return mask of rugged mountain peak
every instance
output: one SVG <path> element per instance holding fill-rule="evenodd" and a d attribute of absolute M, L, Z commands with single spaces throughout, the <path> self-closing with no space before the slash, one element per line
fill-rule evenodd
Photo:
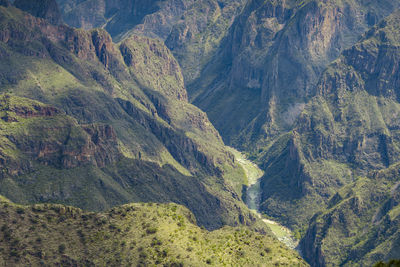
<path fill-rule="evenodd" d="M 58 25 L 62 23 L 62 20 L 60 11 L 56 1 L 54 0 L 16 0 L 14 5 L 18 8 L 29 13 L 34 16 L 46 19 L 52 23 Z M 6 0 L 0 0 L 1 1 L 8 1 Z"/>

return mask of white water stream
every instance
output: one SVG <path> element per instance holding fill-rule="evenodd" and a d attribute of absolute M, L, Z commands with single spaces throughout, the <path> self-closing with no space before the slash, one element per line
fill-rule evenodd
<path fill-rule="evenodd" d="M 268 226 L 277 238 L 287 246 L 292 249 L 296 249 L 298 245 L 298 240 L 295 239 L 292 232 L 287 228 L 274 221 L 264 218 L 259 211 L 261 196 L 260 178 L 263 176 L 264 172 L 255 164 L 246 158 L 243 154 L 236 150 L 232 148 L 231 151 L 234 155 L 239 164 L 242 166 L 245 171 L 247 177 L 248 183 L 248 187 L 246 191 L 246 205 Z"/>

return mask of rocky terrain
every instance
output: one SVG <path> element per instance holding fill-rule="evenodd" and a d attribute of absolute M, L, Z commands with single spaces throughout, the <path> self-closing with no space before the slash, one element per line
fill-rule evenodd
<path fill-rule="evenodd" d="M 307 100 L 314 95 L 315 86 L 322 72 L 330 62 L 338 57 L 342 50 L 353 45 L 366 30 L 399 6 L 399 1 L 376 2 L 350 1 L 257 1 L 248 1 L 244 10 L 236 19 L 213 59 L 203 69 L 199 79 L 188 84 L 189 92 L 192 102 L 207 112 L 212 122 L 219 131 L 226 142 L 242 149 L 256 151 L 266 146 L 283 132 L 291 129 L 296 119 L 302 111 Z"/>
<path fill-rule="evenodd" d="M 167 46 L 178 60 L 181 66 L 184 77 L 188 81 L 198 78 L 201 70 L 206 63 L 210 61 L 235 18 L 243 8 L 246 2 L 245 0 L 201 0 L 197 1 L 189 0 L 140 1 L 122 0 L 117 1 L 111 0 L 92 0 L 82 1 L 58 0 L 65 22 L 72 26 L 87 29 L 102 27 L 108 31 L 116 42 L 134 34 L 142 35 L 163 40 Z"/>
<path fill-rule="evenodd" d="M 322 180 L 333 188 L 341 186 L 327 203 L 327 208 L 314 216 L 303 241 L 304 251 L 309 251 L 315 265 L 338 265 L 351 262 L 359 262 L 363 265 L 369 265 L 381 259 L 387 260 L 399 257 L 398 220 L 397 216 L 398 196 L 398 164 L 399 160 L 398 143 L 398 130 L 399 99 L 396 92 L 398 76 L 399 41 L 398 36 L 400 17 L 400 12 L 397 11 L 368 31 L 356 45 L 344 51 L 342 56 L 328 67 L 318 86 L 318 95 L 302 115 L 297 130 L 298 149 L 304 151 L 300 153 L 306 158 L 314 157 L 325 163 L 324 171 L 330 174 L 330 179 L 310 179 L 315 184 Z M 342 167 L 342 172 L 348 172 L 348 180 L 340 180 L 344 175 L 338 175 L 338 166 Z M 303 149 L 307 147 L 307 152 Z M 336 247 L 333 251 L 332 246 Z"/>
<path fill-rule="evenodd" d="M 201 225 L 213 230 L 224 225 L 253 224 L 256 220 L 246 209 L 240 198 L 241 191 L 231 185 L 244 179 L 243 171 L 237 164 L 204 113 L 188 103 L 182 75 L 179 66 L 167 48 L 159 41 L 143 37 L 133 36 L 116 45 L 106 31 L 99 29 L 87 31 L 54 25 L 43 19 L 31 16 L 14 7 L 0 7 L 0 23 L 2 30 L 0 38 L 2 107 L 2 167 L 1 193 L 13 201 L 26 203 L 39 202 L 53 202 L 64 203 L 91 210 L 102 210 L 116 205 L 135 201 L 158 202 L 175 202 L 188 206 L 194 213 Z"/>
<path fill-rule="evenodd" d="M 99 212 L 131 202 L 177 203 L 189 209 L 199 226 L 218 231 L 203 235 L 219 234 L 230 236 L 233 231 L 257 231 L 278 247 L 264 223 L 243 204 L 247 201 L 266 218 L 279 222 L 299 240 L 302 256 L 312 266 L 371 266 L 378 262 L 378 267 L 400 256 L 398 197 L 400 150 L 399 38 L 400 30 L 400 1 L 324 0 L 246 0 L 174 0 L 152 1 L 130 0 L 57 0 L 35 1 L 15 0 L 13 6 L 6 0 L 0 1 L 0 194 L 19 204 L 59 203 Z M 275 254 L 265 260 L 265 251 L 249 252 L 255 243 L 242 239 L 250 245 L 239 258 L 229 257 L 219 243 L 213 243 L 213 251 L 205 263 L 217 265 L 302 264 L 282 249 L 282 258 Z M 183 252 L 163 260 L 157 250 L 144 250 L 147 257 L 122 256 L 126 264 L 204 264 L 203 243 L 203 249 Z M 51 256 L 58 263 L 85 259 L 91 264 L 105 264 L 90 257 L 76 259 L 69 257 Z M 169 210 L 170 206 L 151 204 L 130 204 L 139 209 Z M 254 166 L 260 179 L 249 182 L 247 166 Z M 245 163 L 235 159 L 236 150 L 227 149 L 226 143 L 244 153 Z M 246 186 L 256 184 L 256 204 L 246 199 L 255 196 Z M 62 206 L 42 206 L 48 212 Z M 28 263 L 49 259 L 29 258 Z M 114 216 L 112 211 L 100 216 Z M 54 248 L 51 255 L 59 253 Z"/>

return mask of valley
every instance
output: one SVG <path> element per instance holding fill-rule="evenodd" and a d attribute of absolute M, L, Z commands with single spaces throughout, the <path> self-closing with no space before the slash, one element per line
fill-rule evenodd
<path fill-rule="evenodd" d="M 297 251 L 301 256 L 301 252 L 299 246 L 299 240 L 296 240 L 291 230 L 275 221 L 268 219 L 266 214 L 262 214 L 259 209 L 261 190 L 260 184 L 261 178 L 265 173 L 255 164 L 246 158 L 244 154 L 238 151 L 233 148 L 230 148 L 236 159 L 245 171 L 247 179 L 247 183 L 245 193 L 244 200 L 249 209 L 257 215 L 270 229 L 277 239 L 283 243 L 289 248 Z"/>
<path fill-rule="evenodd" d="M 292 266 L 330 267 L 343 266 L 372 266 L 400 258 L 400 0 L 53 0 L 0 0 L 0 266 Z"/>

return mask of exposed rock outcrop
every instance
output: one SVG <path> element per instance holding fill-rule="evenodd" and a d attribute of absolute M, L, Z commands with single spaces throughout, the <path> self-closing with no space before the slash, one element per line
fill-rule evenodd
<path fill-rule="evenodd" d="M 88 31 L 50 24 L 46 19 L 34 17 L 13 7 L 8 8 L 0 7 L 1 27 L 0 70 L 0 86 L 12 94 L 11 100 L 17 99 L 15 107 L 1 111 L 0 123 L 5 125 L 0 147 L 2 167 L 4 171 L 0 180 L 0 192 L 19 202 L 61 202 L 92 210 L 100 210 L 132 201 L 159 202 L 174 202 L 186 205 L 193 211 L 200 224 L 210 229 L 215 229 L 227 224 L 232 225 L 257 223 L 255 218 L 247 210 L 232 186 L 231 180 L 240 181 L 244 178 L 230 153 L 225 147 L 219 135 L 203 112 L 188 103 L 182 75 L 179 65 L 162 42 L 143 37 L 133 37 L 117 45 L 113 43 L 109 34 L 103 29 L 95 29 Z M 51 105 L 35 104 L 24 98 L 14 98 L 18 95 Z"/>
<path fill-rule="evenodd" d="M 220 49 L 202 71 L 199 79 L 188 85 L 189 94 L 195 104 L 207 112 L 212 122 L 220 132 L 226 142 L 250 150 L 259 149 L 285 131 L 291 129 L 295 120 L 300 114 L 307 100 L 315 94 L 315 87 L 322 72 L 331 61 L 338 57 L 343 50 L 353 45 L 367 29 L 382 18 L 388 15 L 399 5 L 399 1 L 387 1 L 365 6 L 361 2 L 349 1 L 339 4 L 335 1 L 309 1 L 305 3 L 300 1 L 250 1 L 241 14 L 237 17 Z"/>
<path fill-rule="evenodd" d="M 396 210 L 398 205 L 396 186 L 398 182 L 398 163 L 400 159 L 400 151 L 398 147 L 399 110 L 398 85 L 398 61 L 400 53 L 398 38 L 400 12 L 396 10 L 393 14 L 366 33 L 356 45 L 344 51 L 341 57 L 331 64 L 323 75 L 317 87 L 317 96 L 307 105 L 298 122 L 297 130 L 302 139 L 301 144 L 303 156 L 309 162 L 325 161 L 324 172 L 330 174 L 329 179 L 311 175 L 312 180 L 325 180 L 329 187 L 340 193 L 325 195 L 327 209 L 315 215 L 301 244 L 306 258 L 313 266 L 342 265 L 351 261 L 364 265 L 370 265 L 378 261 L 399 257 L 398 253 L 394 253 L 398 245 L 398 231 L 393 227 L 399 220 Z M 365 176 L 369 178 L 355 178 L 356 182 L 348 184 L 351 180 L 342 180 L 342 183 L 332 184 L 335 179 L 339 181 L 343 173 L 338 172 L 341 166 L 358 176 Z"/>

